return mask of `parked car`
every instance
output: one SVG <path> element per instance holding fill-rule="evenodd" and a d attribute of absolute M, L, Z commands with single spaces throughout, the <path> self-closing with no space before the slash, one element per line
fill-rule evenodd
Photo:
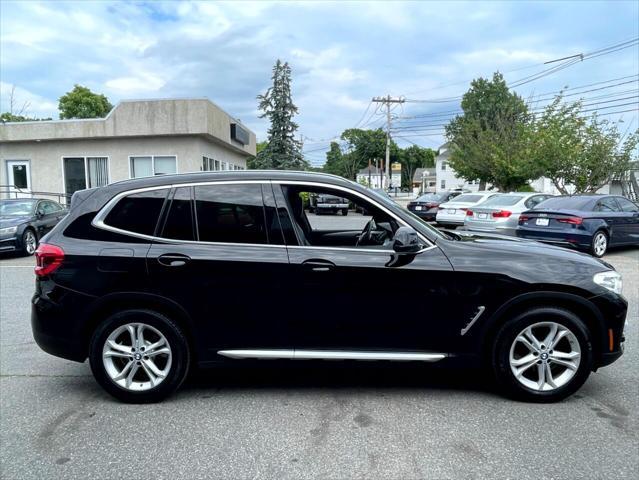
<path fill-rule="evenodd" d="M 484 201 L 493 196 L 497 195 L 497 192 L 478 192 L 474 193 L 468 193 L 460 195 L 445 203 L 440 204 L 436 216 L 436 221 L 439 226 L 447 228 L 455 228 L 459 226 L 463 226 L 468 208 L 472 207 Z"/>
<path fill-rule="evenodd" d="M 516 233 L 520 212 L 534 208 L 537 204 L 553 196 L 548 194 L 530 193 L 514 192 L 516 193 L 505 193 L 496 195 L 466 211 L 466 216 L 464 221 L 464 225 L 467 230 L 482 232 L 490 232 L 514 236 Z"/>
<path fill-rule="evenodd" d="M 39 239 L 54 227 L 67 213 L 66 209 L 58 203 L 50 200 L 40 199 L 21 198 L 0 200 L 0 252 L 18 251 L 26 255 L 33 255 L 37 247 Z"/>
<path fill-rule="evenodd" d="M 602 257 L 610 247 L 630 245 L 639 246 L 639 207 L 625 197 L 605 195 L 579 195 L 555 197 L 538 204 L 534 209 L 524 212 L 520 215 L 517 235 L 521 237 L 573 248 L 588 252 L 597 257 Z"/>
<path fill-rule="evenodd" d="M 436 193 L 428 193 L 421 196 L 407 205 L 407 209 L 424 220 L 429 221 L 435 221 L 440 204 L 447 202 L 462 194 L 462 191 L 456 191 L 447 191 Z"/>
<path fill-rule="evenodd" d="M 336 214 L 340 212 L 344 216 L 348 215 L 349 208 L 349 204 L 346 199 L 331 195 L 318 195 L 315 200 L 314 211 L 315 215 L 328 214 Z"/>
<path fill-rule="evenodd" d="M 621 293 L 621 276 L 610 265 L 590 256 L 528 240 L 460 232 L 440 232 L 396 204 L 355 183 L 332 176 L 307 172 L 228 171 L 140 178 L 74 193 L 69 214 L 43 239 L 38 249 L 31 323 L 37 345 L 53 355 L 81 362 L 88 358 L 97 382 L 112 395 L 126 402 L 151 402 L 167 397 L 180 386 L 191 366 L 252 365 L 255 359 L 404 361 L 489 368 L 506 394 L 538 403 L 560 400 L 578 390 L 592 371 L 611 363 L 622 355 L 627 304 Z M 334 196 L 365 205 L 372 217 L 361 231 L 312 228 L 303 203 L 309 192 Z M 370 302 L 360 300 L 381 285 L 390 301 Z M 411 304 L 411 314 L 397 310 Z"/>

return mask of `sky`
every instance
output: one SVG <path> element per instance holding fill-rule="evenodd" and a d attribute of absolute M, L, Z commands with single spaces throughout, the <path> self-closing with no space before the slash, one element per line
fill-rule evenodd
<path fill-rule="evenodd" d="M 587 105 L 627 128 L 637 128 L 639 45 L 625 43 L 639 36 L 639 1 L 525 2 L 178 2 L 0 1 L 0 111 L 7 111 L 11 88 L 18 107 L 28 101 L 28 115 L 57 118 L 58 98 L 79 83 L 107 96 L 113 104 L 124 99 L 207 97 L 255 131 L 259 140 L 265 139 L 269 122 L 259 118 L 256 96 L 268 88 L 273 64 L 279 58 L 291 64 L 293 100 L 300 112 L 296 118 L 307 158 L 315 165 L 323 163 L 329 142 L 347 128 L 382 126 L 386 116 L 370 98 L 390 94 L 407 100 L 393 107 L 394 138 L 403 147 L 414 144 L 435 148 L 444 142 L 441 125 L 459 109 L 459 97 L 467 90 L 471 79 L 501 71 L 514 90 L 537 106 L 542 105 L 549 93 L 568 87 L 573 99 L 584 97 Z M 583 61 L 543 64 L 548 61 L 584 53 Z M 615 44 L 625 48 L 598 52 Z"/>

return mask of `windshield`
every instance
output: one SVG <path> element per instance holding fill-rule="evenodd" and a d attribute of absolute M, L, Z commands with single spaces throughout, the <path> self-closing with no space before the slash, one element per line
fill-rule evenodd
<path fill-rule="evenodd" d="M 427 194 L 423 195 L 418 198 L 417 199 L 418 202 L 425 202 L 440 201 L 444 199 L 446 195 L 442 194 L 438 194 L 432 193 L 431 194 Z"/>
<path fill-rule="evenodd" d="M 525 197 L 518 195 L 498 195 L 491 198 L 480 204 L 481 207 L 506 206 L 511 206 L 516 204 Z"/>
<path fill-rule="evenodd" d="M 483 197 L 483 195 L 461 195 L 451 200 L 451 202 L 462 202 L 475 203 L 481 201 Z"/>
<path fill-rule="evenodd" d="M 539 203 L 533 208 L 538 209 L 559 209 L 580 210 L 584 209 L 587 205 L 593 201 L 593 197 L 554 197 Z"/>
<path fill-rule="evenodd" d="M 23 201 L 6 201 L 0 202 L 0 216 L 20 216 L 31 215 L 32 213 L 34 202 L 29 200 Z"/>

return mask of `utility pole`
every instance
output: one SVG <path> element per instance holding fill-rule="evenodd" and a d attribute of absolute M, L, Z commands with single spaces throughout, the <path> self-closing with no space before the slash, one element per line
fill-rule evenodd
<path fill-rule="evenodd" d="M 390 109 L 391 103 L 396 103 L 401 104 L 406 100 L 402 97 L 391 97 L 390 94 L 385 97 L 373 97 L 372 102 L 386 104 L 387 124 L 386 151 L 385 154 L 385 169 L 382 188 L 389 189 L 391 177 L 390 168 L 390 156 L 391 124 L 391 120 Z"/>

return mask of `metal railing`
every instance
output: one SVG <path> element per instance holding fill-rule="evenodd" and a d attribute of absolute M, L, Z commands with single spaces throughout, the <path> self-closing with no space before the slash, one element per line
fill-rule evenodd
<path fill-rule="evenodd" d="M 54 200 L 63 205 L 69 205 L 71 197 L 71 195 L 65 193 L 25 190 L 13 185 L 0 185 L 0 199 L 36 198 L 40 198 Z"/>

